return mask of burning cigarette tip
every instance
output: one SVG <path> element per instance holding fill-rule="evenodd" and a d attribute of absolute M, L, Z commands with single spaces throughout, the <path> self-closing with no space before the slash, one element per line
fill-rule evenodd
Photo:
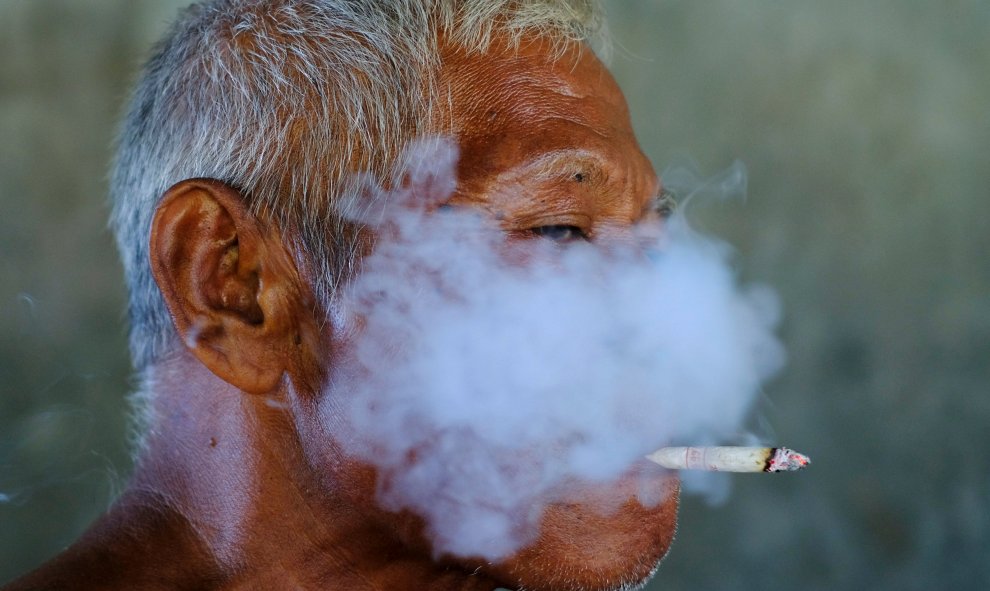
<path fill-rule="evenodd" d="M 773 452 L 764 469 L 767 472 L 796 471 L 804 468 L 811 464 L 809 457 L 805 455 L 785 447 L 771 448 Z"/>
<path fill-rule="evenodd" d="M 647 459 L 666 468 L 676 470 L 692 470 L 738 472 L 775 472 L 796 471 L 804 468 L 810 464 L 810 459 L 805 455 L 785 447 L 664 447 L 648 455 Z"/>

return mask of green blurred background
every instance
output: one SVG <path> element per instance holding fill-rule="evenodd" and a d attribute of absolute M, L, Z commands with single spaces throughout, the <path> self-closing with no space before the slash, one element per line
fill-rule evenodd
<path fill-rule="evenodd" d="M 692 207 L 695 223 L 736 245 L 741 276 L 776 286 L 786 307 L 781 333 L 790 353 L 788 368 L 766 391 L 762 414 L 774 439 L 812 454 L 815 466 L 801 475 L 737 477 L 729 501 L 715 508 L 698 499 L 685 500 L 678 539 L 651 589 L 990 589 L 990 3 L 983 0 L 900 1 L 654 0 L 609 3 L 616 48 L 612 67 L 627 94 L 641 141 L 659 170 L 690 157 L 706 175 L 741 159 L 750 172 L 748 199 Z M 33 567 L 71 542 L 120 490 L 130 470 L 126 394 L 132 385 L 126 356 L 121 271 L 105 225 L 107 164 L 116 121 L 139 63 L 183 0 L 0 0 L 0 581 Z"/>

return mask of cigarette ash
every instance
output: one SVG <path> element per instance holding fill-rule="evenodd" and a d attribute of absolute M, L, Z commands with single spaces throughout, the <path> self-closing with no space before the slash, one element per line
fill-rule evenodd
<path fill-rule="evenodd" d="M 425 518 L 436 552 L 499 559 L 534 540 L 544 506 L 563 499 L 573 481 L 609 481 L 632 470 L 647 453 L 670 443 L 722 441 L 739 433 L 762 383 L 782 365 L 783 352 L 772 332 L 779 313 L 769 289 L 739 287 L 729 263 L 730 248 L 694 233 L 677 214 L 645 249 L 575 242 L 564 246 L 540 239 L 513 244 L 479 213 L 441 206 L 455 189 L 456 150 L 443 141 L 423 141 L 410 148 L 391 191 L 373 187 L 350 208 L 350 217 L 377 228 L 379 242 L 339 301 L 333 302 L 335 329 L 354 333 L 350 379 L 331 381 L 323 412 L 348 452 L 379 468 L 379 501 L 390 510 L 411 509 Z M 703 493 L 714 481 L 691 477 L 690 488 Z M 644 488 L 641 503 L 656 504 L 663 496 Z"/>
<path fill-rule="evenodd" d="M 810 459 L 805 455 L 785 447 L 773 448 L 769 458 L 768 458 L 764 472 L 775 472 L 796 471 L 804 468 L 810 465 Z"/>

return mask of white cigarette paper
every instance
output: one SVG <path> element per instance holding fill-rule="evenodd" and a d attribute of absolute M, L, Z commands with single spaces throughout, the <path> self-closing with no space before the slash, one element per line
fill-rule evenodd
<path fill-rule="evenodd" d="M 796 471 L 804 468 L 810 464 L 810 459 L 805 455 L 784 447 L 773 448 L 769 447 L 664 447 L 646 456 L 651 461 L 671 470 L 696 470 L 746 473 Z"/>

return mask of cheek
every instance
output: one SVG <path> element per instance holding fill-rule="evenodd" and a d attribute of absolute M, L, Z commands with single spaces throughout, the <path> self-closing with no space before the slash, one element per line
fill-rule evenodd
<path fill-rule="evenodd" d="M 663 476 L 648 484 L 664 492 L 663 501 L 652 507 L 644 506 L 634 499 L 635 491 L 645 483 L 638 478 L 626 478 L 616 484 L 588 488 L 580 493 L 580 502 L 555 504 L 546 510 L 538 541 L 496 567 L 497 575 L 516 586 L 534 590 L 612 590 L 624 584 L 633 585 L 649 578 L 670 547 L 676 530 L 679 488 L 676 478 Z M 616 498 L 626 498 L 618 504 Z"/>

